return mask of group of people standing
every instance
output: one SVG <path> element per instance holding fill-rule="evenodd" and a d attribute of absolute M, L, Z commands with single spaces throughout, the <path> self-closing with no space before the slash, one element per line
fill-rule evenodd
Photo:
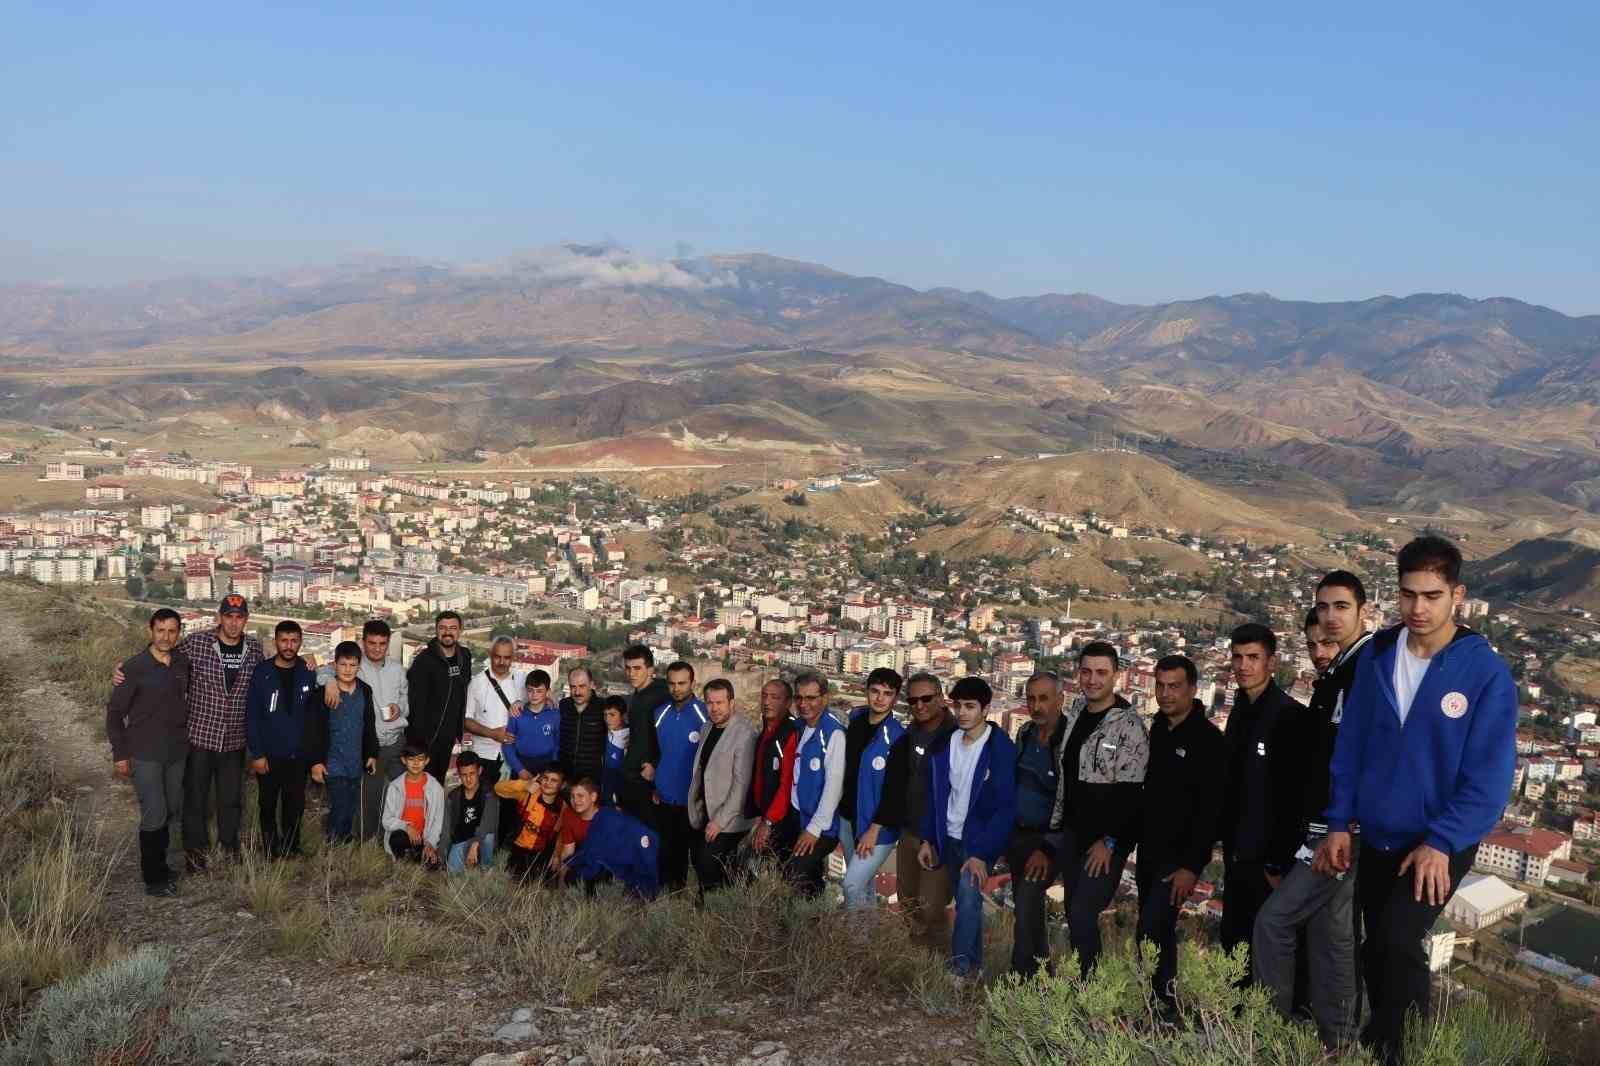
<path fill-rule="evenodd" d="M 1394 1062 L 1408 1011 L 1428 1011 L 1429 976 L 1422 940 L 1498 818 L 1511 785 L 1517 700 L 1508 670 L 1482 637 L 1456 623 L 1462 557 L 1451 543 L 1425 536 L 1398 553 L 1401 625 L 1369 635 L 1363 582 L 1345 570 L 1323 576 L 1305 630 L 1319 673 L 1308 709 L 1277 685 L 1277 636 L 1264 624 L 1242 624 L 1229 637 L 1236 695 L 1223 733 L 1196 697 L 1199 673 L 1190 658 L 1169 654 L 1154 667 L 1157 714 L 1149 728 L 1118 690 L 1123 665 L 1113 644 L 1093 641 L 1078 651 L 1074 701 L 1057 674 L 1038 672 L 1025 685 L 1029 720 L 1014 740 L 988 718 L 993 695 L 987 682 L 875 670 L 866 679 L 866 700 L 842 721 L 829 711 L 830 681 L 816 672 L 762 685 L 759 723 L 735 714 L 733 683 L 718 677 L 697 690 L 693 665 L 678 660 L 659 675 L 650 648 L 634 644 L 621 653 L 630 694 L 602 696 L 583 666 L 567 673 L 568 696 L 556 703 L 545 671 L 516 672 L 511 638 L 494 638 L 486 667 L 476 673 L 456 614 L 446 611 L 407 671 L 388 657 L 389 626 L 375 619 L 318 670 L 301 658 L 299 626 L 279 622 L 271 658 L 245 629 L 249 606 L 236 594 L 221 601 L 217 628 L 185 635 L 170 609 L 151 616 L 149 648 L 117 668 L 106 723 L 118 772 L 132 778 L 141 806 L 140 857 L 149 892 L 174 892 L 167 854 L 179 816 L 190 869 L 205 866 L 213 790 L 220 847 L 237 853 L 244 772 L 258 776 L 262 845 L 273 857 L 296 854 L 308 780 L 326 788 L 328 839 L 379 838 L 393 856 L 455 871 L 503 862 L 515 876 L 589 884 L 615 878 L 644 896 L 694 886 L 700 895 L 738 882 L 753 856 L 769 856 L 805 896 L 822 892 L 829 859 L 843 844 L 845 909 L 858 915 L 877 906 L 874 878 L 893 855 L 901 911 L 929 938 L 949 938 L 949 968 L 962 980 L 982 971 L 985 891 L 1002 861 L 1010 868 L 1015 924 L 1010 966 L 1026 976 L 1050 962 L 1046 893 L 1061 883 L 1070 945 L 1085 976 L 1101 953 L 1100 920 L 1137 848 L 1138 936 L 1156 945 L 1155 995 L 1175 1002 L 1177 917 L 1221 844 L 1225 892 L 1221 943 L 1248 948 L 1250 972 L 1285 1013 L 1308 1010 L 1330 1047 L 1357 1039 L 1363 980 L 1372 1015 L 1361 1037 Z M 453 759 L 460 783 L 443 790 Z"/>

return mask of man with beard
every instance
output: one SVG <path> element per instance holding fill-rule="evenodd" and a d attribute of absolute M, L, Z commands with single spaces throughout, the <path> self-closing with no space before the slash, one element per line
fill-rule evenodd
<path fill-rule="evenodd" d="M 442 785 L 448 771 L 453 748 L 462 735 L 468 689 L 472 673 L 472 657 L 470 651 L 459 643 L 463 621 L 458 613 L 449 610 L 438 613 L 435 622 L 435 636 L 423 651 L 417 654 L 407 674 L 410 708 L 407 736 L 426 750 L 428 756 L 427 773 Z"/>

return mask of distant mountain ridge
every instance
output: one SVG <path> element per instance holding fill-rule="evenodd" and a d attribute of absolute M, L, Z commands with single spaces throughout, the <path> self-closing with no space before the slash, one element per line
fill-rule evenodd
<path fill-rule="evenodd" d="M 1513 299 L 1424 294 L 1335 303 L 1278 300 L 1262 294 L 1218 296 L 1146 306 L 1117 304 L 1085 293 L 1002 299 L 948 288 L 927 291 L 764 254 L 715 255 L 677 261 L 654 260 L 604 246 L 567 245 L 492 264 L 435 264 L 393 258 L 243 278 L 162 281 L 95 290 L 29 285 L 0 286 L 0 358 L 112 357 L 146 348 L 226 346 L 311 356 L 355 350 L 435 354 L 680 354 L 758 346 L 806 346 L 846 352 L 876 349 L 963 353 L 1158 375 L 1323 368 L 1354 373 L 1445 405 L 1600 402 L 1600 316 L 1573 317 Z"/>

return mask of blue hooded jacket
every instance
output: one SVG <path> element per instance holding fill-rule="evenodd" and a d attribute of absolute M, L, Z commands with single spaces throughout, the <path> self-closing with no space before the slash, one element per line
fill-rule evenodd
<path fill-rule="evenodd" d="M 889 752 L 893 745 L 906 731 L 906 727 L 890 713 L 874 730 L 862 753 L 856 781 L 855 816 L 853 829 L 858 839 L 872 824 L 881 799 Z M 875 842 L 880 846 L 897 843 L 900 834 L 897 828 L 881 826 Z M 860 707 L 851 713 L 851 721 L 870 713 L 870 708 Z"/>
<path fill-rule="evenodd" d="M 272 660 L 261 663 L 251 674 L 246 694 L 246 743 L 248 751 L 255 757 L 265 757 L 270 761 L 308 758 L 311 754 L 307 745 L 307 730 L 311 713 L 327 714 L 323 704 L 323 688 L 302 658 L 294 664 L 293 698 L 286 707 L 282 705 L 278 671 Z"/>
<path fill-rule="evenodd" d="M 1015 815 L 1015 783 L 1016 751 L 1014 743 L 1004 731 L 991 723 L 986 741 L 975 768 L 961 840 L 967 857 L 977 857 L 992 865 L 1003 854 L 1011 836 Z M 950 760 L 952 744 L 961 742 L 962 733 L 959 729 L 950 733 L 928 757 L 928 801 L 923 814 L 922 837 L 933 845 L 942 862 L 948 843 L 947 811 L 951 790 Z"/>
<path fill-rule="evenodd" d="M 1393 681 L 1398 642 L 1406 637 L 1403 625 L 1377 633 L 1362 654 L 1344 707 L 1330 769 L 1331 795 L 1327 819 L 1331 831 L 1347 831 L 1351 822 L 1358 822 L 1365 841 L 1383 850 L 1407 849 L 1421 842 L 1450 855 L 1476 846 L 1500 819 L 1510 793 L 1514 767 L 1518 695 L 1508 668 L 1482 636 L 1462 626 L 1448 645 L 1432 656 L 1402 728 Z"/>
<path fill-rule="evenodd" d="M 568 863 L 574 875 L 583 880 L 590 880 L 607 873 L 635 893 L 646 898 L 655 897 L 659 887 L 658 869 L 659 835 L 638 819 L 615 808 L 601 808 L 594 815 L 587 834 Z"/>

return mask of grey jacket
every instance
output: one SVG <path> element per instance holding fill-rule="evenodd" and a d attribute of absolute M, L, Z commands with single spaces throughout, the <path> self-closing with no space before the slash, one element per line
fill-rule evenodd
<path fill-rule="evenodd" d="M 728 721 L 720 739 L 710 756 L 702 776 L 700 754 L 712 731 L 706 730 L 697 747 L 687 804 L 690 823 L 695 829 L 702 829 L 710 822 L 715 822 L 724 832 L 743 832 L 752 826 L 756 819 L 745 816 L 744 805 L 752 777 L 756 746 L 760 735 L 748 719 L 735 714 Z"/>

